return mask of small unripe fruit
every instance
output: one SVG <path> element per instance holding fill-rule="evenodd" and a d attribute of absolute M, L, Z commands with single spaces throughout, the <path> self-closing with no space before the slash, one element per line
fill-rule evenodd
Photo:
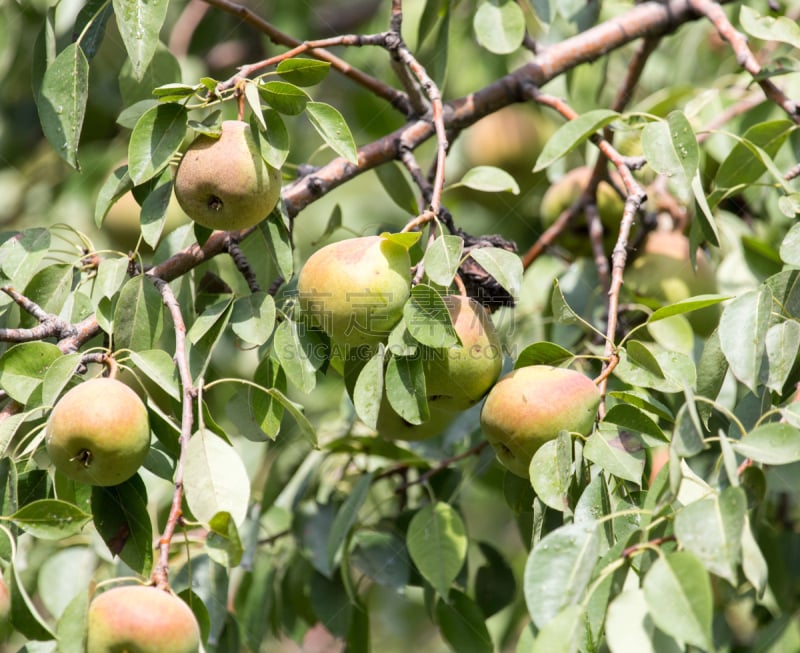
<path fill-rule="evenodd" d="M 662 304 L 669 304 L 698 295 L 717 293 L 717 286 L 713 269 L 705 253 L 698 248 L 696 255 L 696 271 L 692 266 L 690 259 L 690 243 L 688 238 L 680 232 L 656 231 L 648 235 L 642 252 L 625 271 L 624 276 L 625 287 L 637 298 L 652 299 Z M 718 304 L 694 312 L 688 313 L 687 317 L 696 333 L 702 336 L 709 336 L 719 322 L 720 310 Z"/>
<path fill-rule="evenodd" d="M 146 458 L 150 442 L 150 431 L 147 410 L 139 396 L 129 387 L 120 381 L 109 378 L 95 378 L 72 388 L 55 405 L 48 419 L 46 431 L 46 447 L 51 461 L 58 470 L 72 480 L 96 486 L 110 486 L 120 484 L 135 474 Z"/>
<path fill-rule="evenodd" d="M 588 165 L 571 170 L 547 189 L 542 198 L 540 213 L 542 227 L 546 229 L 552 225 L 562 213 L 570 207 L 577 200 L 588 185 L 593 171 Z M 598 213 L 604 230 L 603 235 L 604 251 L 610 252 L 618 236 L 618 229 L 624 209 L 624 201 L 612 186 L 605 181 L 601 181 L 597 188 L 596 198 Z M 592 254 L 591 243 L 586 224 L 585 216 L 581 213 L 556 240 L 566 251 L 575 256 L 588 256 Z M 619 176 L 615 174 L 615 179 L 619 180 Z"/>
<path fill-rule="evenodd" d="M 200 629 L 192 611 L 183 600 L 167 592 L 150 586 L 133 585 L 116 587 L 100 594 L 91 602 L 88 613 L 87 653 L 196 653 L 200 647 Z"/>
<path fill-rule="evenodd" d="M 473 299 L 457 295 L 448 295 L 443 298 L 461 343 L 447 348 L 426 348 L 423 363 L 426 380 L 426 391 L 430 407 L 452 411 L 465 410 L 479 402 L 496 381 L 502 370 L 502 345 L 493 324 L 485 309 Z"/>
<path fill-rule="evenodd" d="M 184 154 L 175 175 L 174 188 L 176 197 L 181 207 L 190 218 L 199 224 L 212 229 L 225 230 L 239 230 L 256 225 L 267 217 L 277 204 L 280 194 L 281 177 L 279 171 L 266 163 L 259 152 L 248 124 L 237 119 L 222 122 L 220 138 L 214 138 L 204 134 L 197 137 Z"/>
<path fill-rule="evenodd" d="M 499 380 L 488 394 L 482 408 L 480 420 L 483 433 L 493 448 L 500 462 L 513 473 L 528 479 L 530 463 L 536 451 L 546 442 L 555 438 L 562 429 L 586 435 L 592 430 L 600 400 L 600 392 L 590 379 L 578 371 L 544 365 L 533 365 L 516 369 Z"/>
<path fill-rule="evenodd" d="M 299 304 L 311 326 L 321 329 L 330 336 L 335 358 L 342 360 L 355 357 L 366 360 L 371 347 L 386 339 L 391 330 L 401 319 L 404 306 L 410 294 L 410 260 L 408 252 L 404 247 L 382 236 L 369 236 L 349 239 L 330 244 L 316 251 L 307 259 L 298 276 L 297 287 Z"/>

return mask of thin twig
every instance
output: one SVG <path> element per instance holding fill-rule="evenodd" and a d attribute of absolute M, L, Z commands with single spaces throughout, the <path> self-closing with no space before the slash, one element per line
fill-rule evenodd
<path fill-rule="evenodd" d="M 152 281 L 161 294 L 162 300 L 172 319 L 175 332 L 175 360 L 179 373 L 183 390 L 181 429 L 179 439 L 180 451 L 176 464 L 174 476 L 174 491 L 169 513 L 164 529 L 158 541 L 159 557 L 152 571 L 151 580 L 154 585 L 161 588 L 168 587 L 169 559 L 169 549 L 174 532 L 182 516 L 183 480 L 183 467 L 187 449 L 193 428 L 193 407 L 195 391 L 186 353 L 186 326 L 177 300 L 169 284 L 162 279 L 153 276 Z"/>
<path fill-rule="evenodd" d="M 692 7 L 711 21 L 722 38 L 730 44 L 741 67 L 749 73 L 761 88 L 767 98 L 784 110 L 795 123 L 800 124 L 800 105 L 788 97 L 771 79 L 761 77 L 762 68 L 756 58 L 747 45 L 747 39 L 743 34 L 736 30 L 719 4 L 710 0 L 689 0 Z"/>
<path fill-rule="evenodd" d="M 308 54 L 320 60 L 330 63 L 333 68 L 379 97 L 383 98 L 405 115 L 411 115 L 410 106 L 407 98 L 404 94 L 379 80 L 355 68 L 343 60 L 325 50 L 317 50 L 311 49 Z M 246 6 L 226 0 L 203 0 L 210 5 L 237 16 L 244 22 L 265 34 L 275 43 L 289 47 L 295 47 L 301 44 L 300 41 L 284 33 L 256 14 Z"/>

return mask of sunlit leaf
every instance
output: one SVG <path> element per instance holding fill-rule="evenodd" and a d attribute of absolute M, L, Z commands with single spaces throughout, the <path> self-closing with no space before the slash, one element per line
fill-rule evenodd
<path fill-rule="evenodd" d="M 77 43 L 71 43 L 61 52 L 47 69 L 44 75 L 37 105 L 43 132 L 53 148 L 72 167 L 80 169 L 78 158 L 78 146 L 85 115 L 89 86 L 89 65 L 83 50 Z"/>
<path fill-rule="evenodd" d="M 509 54 L 521 46 L 525 31 L 525 18 L 522 10 L 518 4 L 512 0 L 484 0 L 479 4 L 473 19 L 473 26 L 478 42 L 489 51 L 495 54 Z"/>
<path fill-rule="evenodd" d="M 354 165 L 358 165 L 358 156 L 356 146 L 351 131 L 340 112 L 334 107 L 326 103 L 310 101 L 306 104 L 305 108 L 307 116 L 312 125 L 325 142 L 336 152 Z"/>
<path fill-rule="evenodd" d="M 463 521 L 457 511 L 446 503 L 439 502 L 425 506 L 416 513 L 409 524 L 406 540 L 410 557 L 423 577 L 430 583 L 439 595 L 446 598 L 449 593 L 450 587 L 464 564 L 468 541 Z"/>
<path fill-rule="evenodd" d="M 113 6 L 118 28 L 130 60 L 134 78 L 141 81 L 144 76 L 145 72 L 154 56 L 158 45 L 159 34 L 164 22 L 169 4 L 168 0 L 151 0 L 147 2 L 141 2 L 137 0 L 113 0 Z"/>
<path fill-rule="evenodd" d="M 679 551 L 660 556 L 648 571 L 643 583 L 644 594 L 651 618 L 657 627 L 679 640 L 706 650 L 713 650 L 711 630 L 713 604 L 711 585 L 708 574 L 698 559 L 689 552 Z"/>
<path fill-rule="evenodd" d="M 619 114 L 613 111 L 602 109 L 597 109 L 585 113 L 561 126 L 547 141 L 535 164 L 533 171 L 537 172 L 543 170 L 559 159 L 566 155 L 588 139 L 596 132 L 617 119 Z"/>

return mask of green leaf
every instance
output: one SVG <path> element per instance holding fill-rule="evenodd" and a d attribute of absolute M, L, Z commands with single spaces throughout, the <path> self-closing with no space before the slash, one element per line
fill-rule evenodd
<path fill-rule="evenodd" d="M 270 165 L 277 169 L 282 168 L 288 156 L 290 143 L 289 134 L 284 122 L 279 113 L 273 109 L 267 108 L 262 110 L 262 114 L 266 128 L 263 134 L 256 129 L 252 129 L 252 134 L 258 138 L 259 150 L 263 159 Z"/>
<path fill-rule="evenodd" d="M 766 336 L 770 319 L 772 300 L 770 292 L 763 288 L 748 292 L 738 296 L 724 307 L 718 329 L 721 348 L 735 377 L 755 393 L 760 382 L 760 374 L 766 346 Z"/>
<path fill-rule="evenodd" d="M 483 0 L 479 5 L 473 19 L 473 26 L 478 42 L 485 48 L 495 54 L 508 54 L 513 52 L 521 46 L 525 33 L 526 26 L 523 12 L 519 5 L 512 0 Z"/>
<path fill-rule="evenodd" d="M 721 492 L 690 503 L 677 511 L 675 518 L 675 533 L 678 541 L 682 548 L 694 554 L 706 568 L 710 572 L 728 580 L 735 587 L 737 583 L 738 567 L 741 560 L 741 543 L 747 506 L 747 500 L 743 489 L 735 487 L 728 487 Z"/>
<path fill-rule="evenodd" d="M 321 352 L 315 353 L 315 347 L 312 339 L 315 335 L 302 328 L 298 328 L 298 323 L 292 320 L 286 319 L 280 322 L 275 330 L 274 339 L 274 350 L 289 381 L 305 394 L 312 391 L 316 385 L 316 373 L 323 361 Z"/>
<path fill-rule="evenodd" d="M 355 484 L 347 498 L 337 512 L 329 533 L 327 541 L 327 553 L 330 568 L 334 568 L 352 528 L 356 523 L 359 511 L 367 499 L 374 475 L 369 473 L 361 476 Z"/>
<path fill-rule="evenodd" d="M 484 618 L 488 618 L 512 604 L 516 595 L 516 584 L 515 575 L 509 563 L 497 549 L 485 542 L 478 542 L 481 553 L 486 562 L 478 568 L 475 576 L 474 589 L 475 600 Z"/>
<path fill-rule="evenodd" d="M 153 537 L 151 520 L 147 504 L 147 491 L 141 478 L 138 474 L 118 486 L 104 487 L 96 486 L 92 488 L 91 507 L 95 527 L 113 555 L 119 556 L 120 560 L 134 571 L 146 576 L 153 562 Z"/>
<path fill-rule="evenodd" d="M 229 317 L 227 309 L 232 306 L 232 298 L 226 297 L 221 300 L 207 307 L 193 322 L 187 333 L 187 338 L 191 343 L 196 344 L 200 342 L 223 319 L 227 325 Z"/>
<path fill-rule="evenodd" d="M 84 5 L 76 18 L 72 33 L 72 41 L 77 41 L 77 37 L 83 34 L 80 40 L 80 45 L 88 59 L 92 59 L 100 47 L 105 34 L 107 23 L 113 12 L 112 6 L 104 0 L 91 0 Z"/>
<path fill-rule="evenodd" d="M 394 203 L 400 208 L 411 215 L 416 215 L 419 211 L 416 197 L 413 189 L 406 176 L 399 165 L 394 162 L 389 162 L 375 168 L 376 174 L 382 186 Z"/>
<path fill-rule="evenodd" d="M 234 333 L 245 342 L 256 345 L 262 345 L 268 340 L 274 329 L 276 312 L 274 299 L 266 292 L 261 291 L 239 298 L 234 301 L 231 317 L 231 326 Z"/>
<path fill-rule="evenodd" d="M 800 430 L 787 423 L 771 423 L 758 426 L 745 435 L 741 440 L 733 442 L 733 447 L 737 453 L 756 462 L 771 465 L 782 465 L 800 461 Z"/>
<path fill-rule="evenodd" d="M 168 165 L 171 159 L 180 149 L 187 131 L 187 112 L 184 106 L 176 103 L 163 103 L 148 109 L 138 120 L 130 138 L 128 150 L 128 172 L 135 185 L 141 184 L 155 176 Z"/>
<path fill-rule="evenodd" d="M 656 653 L 653 644 L 654 624 L 649 616 L 643 590 L 637 587 L 625 590 L 616 596 L 609 605 L 605 625 L 605 632 L 608 645 L 612 653 L 623 653 L 627 651 L 637 651 L 637 653 Z"/>
<path fill-rule="evenodd" d="M 400 590 L 408 585 L 411 565 L 405 543 L 399 536 L 391 532 L 384 532 L 364 530 L 358 530 L 353 535 L 353 548 L 350 554 L 350 561 L 354 568 L 379 584 L 396 590 Z"/>
<path fill-rule="evenodd" d="M 599 429 L 590 436 L 584 448 L 584 456 L 614 476 L 636 483 L 641 485 L 645 462 L 645 453 L 640 443 L 635 439 L 620 432 L 615 428 L 606 426 Z"/>
<path fill-rule="evenodd" d="M 793 320 L 788 320 L 770 327 L 766 335 L 766 346 L 768 377 L 766 384 L 768 388 L 778 393 L 782 391 L 797 360 L 800 352 L 800 322 Z"/>
<path fill-rule="evenodd" d="M 44 376 L 42 384 L 41 403 L 44 406 L 52 406 L 60 395 L 64 389 L 71 380 L 80 362 L 81 355 L 78 351 L 74 353 L 63 355 L 53 361 L 49 366 Z"/>
<path fill-rule="evenodd" d="M 118 28 L 130 60 L 133 75 L 136 80 L 142 80 L 146 70 L 154 56 L 158 45 L 160 32 L 165 20 L 169 2 L 165 0 L 150 0 L 144 3 L 137 0 L 112 0 Z"/>
<path fill-rule="evenodd" d="M 298 115 L 304 111 L 310 100 L 309 96 L 302 90 L 296 86 L 287 82 L 275 81 L 271 81 L 259 86 L 259 91 L 262 97 L 270 106 L 280 113 L 288 115 Z"/>
<path fill-rule="evenodd" d="M 353 402 L 356 413 L 364 423 L 374 429 L 376 425 L 384 391 L 383 386 L 384 363 L 385 351 L 384 346 L 380 343 L 378 352 L 366 363 L 357 378 L 353 392 Z"/>
<path fill-rule="evenodd" d="M 115 169 L 112 173 L 106 180 L 100 189 L 95 206 L 95 211 L 94 215 L 95 223 L 98 228 L 102 226 L 104 219 L 112 205 L 130 190 L 132 190 L 134 185 L 128 173 L 128 166 L 124 165 Z"/>
<path fill-rule="evenodd" d="M 321 82 L 327 75 L 330 69 L 330 63 L 315 59 L 305 58 L 292 58 L 281 61 L 276 67 L 276 71 L 281 78 L 290 83 L 300 86 L 312 86 Z"/>
<path fill-rule="evenodd" d="M 139 275 L 128 280 L 121 290 L 114 312 L 114 349 L 152 350 L 160 338 L 164 325 L 163 304 L 161 295 L 150 280 L 144 275 Z"/>
<path fill-rule="evenodd" d="M 672 316 L 691 312 L 714 305 L 718 304 L 731 298 L 726 295 L 705 294 L 691 297 L 656 309 L 650 316 L 646 322 L 650 323 L 665 319 Z"/>
<path fill-rule="evenodd" d="M 556 366 L 574 359 L 574 354 L 560 345 L 550 342 L 543 342 L 534 343 L 525 347 L 519 354 L 514 364 L 514 369 L 534 365 L 544 364 L 549 365 Z"/>
<path fill-rule="evenodd" d="M 69 165 L 76 169 L 80 169 L 78 158 L 78 147 L 88 99 L 89 73 L 89 64 L 83 51 L 77 43 L 71 43 L 60 53 L 45 72 L 38 100 L 38 111 L 44 135 L 55 150 Z"/>
<path fill-rule="evenodd" d="M 7 579 L 10 602 L 10 611 L 8 615 L 8 622 L 28 640 L 37 640 L 41 641 L 52 640 L 54 636 L 49 625 L 40 614 L 34 602 L 29 595 L 20 577 L 17 564 L 11 564 Z"/>
<path fill-rule="evenodd" d="M 548 167 L 553 163 L 572 151 L 598 131 L 618 118 L 619 114 L 611 110 L 598 109 L 586 113 L 564 124 L 549 138 L 536 161 L 533 172 L 538 172 Z"/>
<path fill-rule="evenodd" d="M 326 103 L 309 101 L 305 107 L 307 117 L 312 125 L 326 143 L 338 154 L 354 165 L 358 165 L 358 155 L 354 139 L 348 126 L 341 113 L 334 107 Z"/>
<path fill-rule="evenodd" d="M 292 276 L 294 268 L 293 250 L 290 235 L 281 215 L 278 211 L 273 211 L 267 218 L 260 223 L 258 227 L 261 231 L 269 246 L 272 258 L 283 278 L 288 281 Z"/>
<path fill-rule="evenodd" d="M 688 199 L 692 180 L 698 170 L 699 158 L 699 149 L 694 131 L 684 113 L 680 111 L 673 111 L 667 116 L 666 121 L 649 123 L 643 129 L 641 138 L 644 154 L 650 166 L 657 172 L 671 178 L 677 185 L 677 189 L 685 199 Z"/>
<path fill-rule="evenodd" d="M 703 439 L 704 434 L 702 430 L 702 426 L 692 413 L 693 406 L 687 402 L 680 407 L 677 414 L 671 442 L 671 448 L 678 456 L 690 457 L 699 453 L 705 449 L 706 445 Z"/>
<path fill-rule="evenodd" d="M 246 516 L 250 495 L 250 481 L 242 459 L 235 449 L 209 430 L 202 429 L 194 433 L 189 441 L 184 462 L 184 482 L 187 502 L 192 513 L 198 520 L 208 523 L 217 513 L 228 512 L 236 525 L 242 524 Z"/>
<path fill-rule="evenodd" d="M 383 232 L 380 234 L 381 238 L 385 238 L 395 244 L 409 250 L 421 239 L 422 234 L 419 230 L 415 232 L 397 232 L 393 233 L 387 232 Z"/>
<path fill-rule="evenodd" d="M 178 381 L 178 373 L 175 361 L 167 352 L 159 349 L 154 350 L 130 351 L 131 362 L 162 390 L 178 401 L 182 397 Z"/>
<path fill-rule="evenodd" d="M 89 593 L 88 589 L 83 589 L 74 595 L 58 619 L 56 630 L 56 638 L 58 642 L 58 653 L 84 653 L 86 645 L 87 620 L 89 601 Z"/>
<path fill-rule="evenodd" d="M 423 261 L 425 272 L 429 279 L 439 286 L 447 287 L 451 284 L 461 262 L 464 243 L 460 236 L 450 235 L 442 235 L 434 240 L 425 251 Z"/>
<path fill-rule="evenodd" d="M 87 523 L 92 519 L 91 515 L 84 512 L 72 503 L 55 499 L 43 499 L 27 504 L 9 516 L 9 520 L 36 538 L 48 540 L 58 540 L 80 534 Z"/>
<path fill-rule="evenodd" d="M 786 16 L 773 17 L 760 15 L 757 11 L 743 4 L 739 11 L 739 19 L 743 30 L 755 38 L 770 41 L 778 41 L 789 44 L 796 48 L 800 48 L 800 28 L 796 21 Z"/>
<path fill-rule="evenodd" d="M 514 298 L 519 299 L 522 281 L 523 268 L 521 259 L 518 254 L 496 247 L 479 247 L 470 250 L 470 256 Z"/>
<path fill-rule="evenodd" d="M 420 573 L 433 587 L 440 596 L 447 598 L 452 583 L 458 575 L 466 559 L 468 540 L 464 523 L 456 510 L 446 503 L 438 502 L 425 506 L 416 513 L 409 524 L 406 538 L 406 542 L 410 556 Z"/>
<path fill-rule="evenodd" d="M 644 578 L 643 589 L 650 616 L 656 626 L 676 639 L 704 650 L 714 650 L 711 632 L 713 605 L 711 584 L 706 570 L 693 554 L 685 551 L 679 551 L 662 555 L 656 560 Z"/>
<path fill-rule="evenodd" d="M 206 540 L 206 545 L 210 558 L 219 564 L 230 569 L 236 567 L 240 564 L 244 550 L 236 525 L 228 512 L 218 512 L 208 522 L 209 530 Z"/>
<path fill-rule="evenodd" d="M 171 202 L 173 189 L 172 172 L 164 169 L 156 181 L 155 179 L 153 188 L 142 203 L 140 217 L 142 238 L 149 246 L 155 249 L 158 243 L 167 220 L 167 213 Z"/>
<path fill-rule="evenodd" d="M 653 436 L 665 442 L 669 441 L 663 431 L 653 419 L 638 407 L 626 404 L 618 404 L 610 407 L 602 421 L 613 424 L 626 429 Z"/>
<path fill-rule="evenodd" d="M 390 405 L 398 415 L 411 424 L 420 424 L 428 420 L 430 416 L 426 396 L 425 378 L 421 359 L 415 358 L 392 356 L 387 363 L 384 382 L 386 395 Z"/>
<path fill-rule="evenodd" d="M 715 178 L 715 187 L 722 189 L 751 184 L 758 180 L 765 171 L 774 166 L 771 160 L 782 146 L 795 126 L 790 120 L 780 120 L 761 122 L 751 127 L 738 139 L 736 144 L 720 165 Z"/>
<path fill-rule="evenodd" d="M 584 612 L 581 605 L 572 605 L 564 608 L 541 628 L 529 649 L 530 653 L 578 653 L 580 640 L 584 630 Z"/>
<path fill-rule="evenodd" d="M 51 343 L 39 341 L 33 341 L 13 345 L 0 356 L 0 389 L 4 390 L 12 399 L 24 405 L 40 386 L 49 366 L 62 355 L 57 346 Z"/>
<path fill-rule="evenodd" d="M 17 288 L 25 288 L 38 270 L 40 264 L 48 254 L 51 244 L 51 235 L 49 230 L 44 228 L 31 228 L 12 236 L 0 246 L 0 269 L 5 277 Z"/>
<path fill-rule="evenodd" d="M 411 288 L 410 297 L 403 309 L 403 314 L 407 329 L 418 342 L 433 348 L 449 347 L 458 344 L 458 337 L 452 324 L 452 320 L 447 307 L 442 298 L 436 290 L 427 284 L 418 284 Z"/>
<path fill-rule="evenodd" d="M 483 615 L 477 604 L 465 594 L 457 590 L 451 590 L 448 600 L 438 599 L 435 606 L 435 619 L 444 640 L 449 644 L 453 651 L 475 653 L 492 653 L 495 649 Z"/>
<path fill-rule="evenodd" d="M 536 544 L 527 559 L 524 574 L 524 594 L 529 614 L 537 627 L 542 628 L 564 609 L 581 601 L 588 586 L 600 552 L 596 524 L 567 524 L 549 533 Z"/>
<path fill-rule="evenodd" d="M 251 128 L 256 127 L 251 131 L 258 134 L 259 130 L 266 130 L 266 126 L 261 107 L 261 100 L 257 84 L 248 79 L 244 85 L 244 96 L 251 113 Z"/>
<path fill-rule="evenodd" d="M 533 456 L 530 466 L 530 480 L 535 493 L 541 502 L 552 509 L 563 512 L 569 509 L 570 465 L 559 464 L 564 458 L 564 451 L 559 452 L 559 439 L 553 439 L 542 444 Z M 571 459 L 567 448 L 567 459 L 571 464 Z M 569 436 L 566 441 L 571 444 Z M 558 453 L 562 454 L 561 459 Z"/>
<path fill-rule="evenodd" d="M 780 257 L 786 263 L 794 267 L 800 267 L 800 223 L 795 223 L 785 236 L 780 246 Z"/>
<path fill-rule="evenodd" d="M 282 391 L 275 387 L 269 388 L 268 393 L 281 404 L 286 411 L 292 416 L 300 430 L 301 434 L 313 445 L 317 445 L 316 431 L 306 416 L 302 413 L 302 407 L 290 400 Z"/>
<path fill-rule="evenodd" d="M 752 585 L 756 591 L 757 596 L 761 598 L 766 590 L 769 574 L 768 564 L 752 532 L 750 524 L 750 518 L 746 516 L 742 533 L 741 547 L 742 557 L 742 569 L 745 576 Z"/>
<path fill-rule="evenodd" d="M 463 186 L 479 191 L 488 192 L 510 192 L 517 196 L 520 192 L 519 186 L 514 178 L 507 172 L 503 169 L 491 166 L 477 166 L 467 171 L 459 182 L 449 187 L 448 189 Z M 516 6 L 514 2 L 508 3 Z"/>

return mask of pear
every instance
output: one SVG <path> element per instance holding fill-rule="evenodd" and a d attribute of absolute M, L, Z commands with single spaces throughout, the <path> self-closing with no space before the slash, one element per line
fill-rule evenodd
<path fill-rule="evenodd" d="M 109 378 L 95 378 L 77 385 L 64 394 L 54 407 L 48 419 L 46 430 L 46 448 L 52 462 L 59 471 L 72 480 L 96 486 L 110 486 L 120 484 L 135 474 L 146 458 L 150 444 L 150 430 L 147 409 L 137 394 L 121 381 Z"/>
<path fill-rule="evenodd" d="M 406 248 L 382 236 L 367 236 L 343 240 L 328 245 L 316 251 L 307 259 L 298 276 L 297 287 L 299 305 L 311 326 L 323 330 L 331 339 L 332 359 L 340 364 L 346 360 L 367 361 L 378 343 L 387 339 L 391 330 L 401 319 L 404 306 L 410 295 L 410 258 Z"/>
<path fill-rule="evenodd" d="M 474 299 L 458 295 L 446 295 L 443 299 L 449 311 L 454 328 L 460 340 L 460 344 L 445 348 L 424 348 L 423 353 L 423 362 L 429 406 L 450 411 L 463 411 L 478 403 L 497 380 L 502 370 L 503 360 L 501 343 L 494 326 L 485 309 Z"/>
<path fill-rule="evenodd" d="M 690 241 L 683 233 L 670 231 L 655 231 L 648 234 L 643 251 L 624 272 L 625 287 L 638 299 L 653 300 L 657 306 L 674 303 L 697 295 L 717 293 L 718 289 L 713 269 L 706 254 L 699 248 L 696 253 L 696 270 L 692 265 L 690 258 Z M 713 305 L 687 314 L 687 318 L 696 333 L 704 337 L 709 336 L 717 326 L 721 310 L 719 305 Z"/>
<path fill-rule="evenodd" d="M 249 125 L 243 121 L 230 120 L 222 122 L 220 138 L 214 138 L 204 134 L 197 137 L 184 154 L 175 175 L 174 185 L 175 195 L 181 208 L 192 220 L 205 227 L 221 230 L 240 230 L 256 225 L 267 217 L 277 204 L 280 194 L 281 177 L 279 170 L 265 163 L 258 149 Z"/>
<path fill-rule="evenodd" d="M 545 191 L 540 206 L 540 217 L 543 229 L 550 227 L 562 213 L 576 201 L 587 186 L 591 178 L 592 168 L 588 166 L 581 166 L 568 172 Z M 604 230 L 603 241 L 605 251 L 609 253 L 613 247 L 618 236 L 618 229 L 624 209 L 624 201 L 608 182 L 602 181 L 598 184 L 596 201 L 598 212 Z M 559 236 L 556 242 L 573 256 L 590 256 L 592 252 L 585 216 L 581 213 Z M 614 180 L 621 183 L 620 175 L 614 174 Z"/>
<path fill-rule="evenodd" d="M 89 607 L 88 614 L 87 653 L 111 653 L 124 651 L 128 653 L 194 653 L 200 650 L 200 630 L 194 614 L 186 603 L 169 592 L 149 586 L 139 585 L 118 586 L 95 597 Z"/>
<path fill-rule="evenodd" d="M 561 430 L 587 435 L 592 430 L 600 400 L 600 393 L 596 385 L 582 373 L 574 370 L 543 365 L 531 365 L 516 369 L 499 380 L 489 392 L 482 408 L 480 419 L 482 431 L 502 464 L 513 473 L 528 479 L 530 463 L 536 451 L 546 442 L 555 438 Z"/>

